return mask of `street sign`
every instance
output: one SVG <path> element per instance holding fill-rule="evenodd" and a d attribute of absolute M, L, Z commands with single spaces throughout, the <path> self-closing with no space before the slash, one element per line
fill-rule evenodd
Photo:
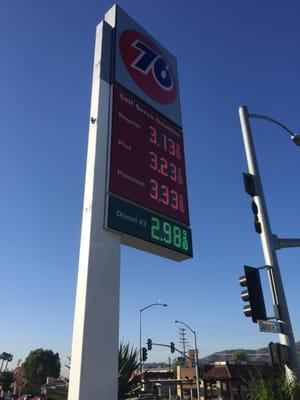
<path fill-rule="evenodd" d="M 257 322 L 258 322 L 259 331 L 261 332 L 274 333 L 282 333 L 280 323 L 277 321 L 258 320 Z"/>

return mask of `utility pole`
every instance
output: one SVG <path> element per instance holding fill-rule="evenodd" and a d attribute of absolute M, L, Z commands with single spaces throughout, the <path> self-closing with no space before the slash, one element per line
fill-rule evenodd
<path fill-rule="evenodd" d="M 172 358 L 168 357 L 169 373 L 171 376 L 171 359 Z M 172 396 L 171 390 L 171 386 L 169 383 L 169 389 L 168 387 L 169 395 L 169 400 L 171 400 Z"/>
<path fill-rule="evenodd" d="M 179 331 L 179 338 L 180 336 L 179 343 L 182 345 L 184 357 L 186 360 L 186 348 L 188 344 L 186 330 L 185 328 L 181 328 L 180 326 Z"/>
<path fill-rule="evenodd" d="M 278 261 L 276 253 L 279 241 L 272 233 L 261 179 L 250 125 L 250 118 L 258 118 L 268 120 L 280 126 L 292 134 L 291 138 L 298 146 L 297 139 L 299 135 L 295 135 L 287 128 L 282 124 L 272 118 L 256 114 L 250 114 L 246 106 L 239 107 L 239 113 L 245 150 L 248 164 L 248 169 L 254 180 L 254 200 L 257 206 L 257 222 L 260 227 L 258 233 L 260 234 L 265 261 L 266 265 L 269 266 L 268 273 L 273 302 L 273 306 L 276 320 L 280 322 L 282 327 L 282 331 L 279 335 L 279 339 L 281 344 L 288 346 L 289 350 L 289 362 L 286 366 L 286 374 L 288 378 L 294 380 L 297 375 L 299 375 L 296 353 L 295 341 L 283 285 Z"/>

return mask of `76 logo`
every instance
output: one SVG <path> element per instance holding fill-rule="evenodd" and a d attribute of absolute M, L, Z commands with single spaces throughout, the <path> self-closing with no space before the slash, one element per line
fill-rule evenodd
<path fill-rule="evenodd" d="M 173 89 L 174 84 L 172 76 L 169 70 L 169 66 L 161 55 L 157 54 L 157 52 L 140 40 L 136 40 L 132 43 L 132 47 L 133 47 L 139 50 L 139 54 L 136 58 L 131 64 L 131 67 L 139 71 L 145 75 L 147 75 L 151 72 L 156 82 L 163 90 L 170 91 Z"/>

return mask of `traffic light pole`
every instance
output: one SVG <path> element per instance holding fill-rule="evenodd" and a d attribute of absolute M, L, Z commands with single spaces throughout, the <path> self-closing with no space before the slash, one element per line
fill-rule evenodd
<path fill-rule="evenodd" d="M 290 360 L 288 366 L 286 364 L 286 374 L 288 378 L 294 380 L 299 374 L 298 368 L 295 342 L 287 304 L 281 277 L 279 265 L 276 253 L 276 244 L 271 229 L 261 180 L 251 130 L 249 118 L 251 117 L 246 106 L 240 106 L 239 111 L 240 119 L 243 137 L 249 172 L 254 176 L 256 187 L 256 194 L 254 199 L 258 207 L 258 214 L 262 228 L 261 239 L 264 256 L 266 265 L 269 265 L 268 272 L 269 279 L 272 295 L 273 305 L 276 319 L 280 321 L 283 328 L 279 336 L 280 343 L 289 347 L 289 354 Z"/>

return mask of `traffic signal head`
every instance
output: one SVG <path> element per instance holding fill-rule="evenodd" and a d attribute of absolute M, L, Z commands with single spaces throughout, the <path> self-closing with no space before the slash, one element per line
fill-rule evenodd
<path fill-rule="evenodd" d="M 247 266 L 244 266 L 245 275 L 240 277 L 239 282 L 242 287 L 247 287 L 247 289 L 243 290 L 241 294 L 241 297 L 243 301 L 249 302 L 250 303 L 244 306 L 244 314 L 248 317 L 252 317 L 253 322 L 257 323 L 257 320 L 267 320 L 265 305 L 261 283 L 260 279 L 259 270 L 255 268 Z"/>
<path fill-rule="evenodd" d="M 260 192 L 258 186 L 256 176 L 249 173 L 244 172 L 243 175 L 244 185 L 246 193 L 250 195 L 251 197 L 258 196 Z M 253 199 L 251 206 L 253 212 L 255 217 L 254 222 L 255 231 L 259 234 L 263 233 L 262 232 L 262 228 L 261 223 L 259 220 L 259 210 L 254 200 Z"/>
<path fill-rule="evenodd" d="M 284 366 L 285 364 L 289 364 L 289 358 L 290 360 L 289 354 L 289 350 L 288 346 L 277 343 L 270 342 L 269 344 L 269 348 L 272 364 L 274 366 Z"/>
<path fill-rule="evenodd" d="M 257 185 L 256 183 L 255 176 L 249 173 L 247 173 L 243 172 L 243 176 L 244 186 L 246 193 L 253 197 L 256 195 L 258 195 Z"/>
<path fill-rule="evenodd" d="M 152 341 L 153 340 L 149 339 L 147 341 L 147 347 L 149 351 L 152 349 Z"/>
<path fill-rule="evenodd" d="M 146 361 L 147 359 L 147 350 L 144 346 L 142 349 L 142 357 L 143 361 Z"/>
<path fill-rule="evenodd" d="M 252 210 L 252 211 L 255 217 L 254 222 L 255 231 L 259 234 L 263 233 L 262 232 L 262 227 L 260 222 L 259 219 L 258 215 L 259 211 L 257 205 L 253 199 L 251 206 Z"/>
<path fill-rule="evenodd" d="M 172 343 L 171 341 L 170 346 L 171 353 L 174 353 L 175 351 L 175 345 L 173 341 Z"/>

